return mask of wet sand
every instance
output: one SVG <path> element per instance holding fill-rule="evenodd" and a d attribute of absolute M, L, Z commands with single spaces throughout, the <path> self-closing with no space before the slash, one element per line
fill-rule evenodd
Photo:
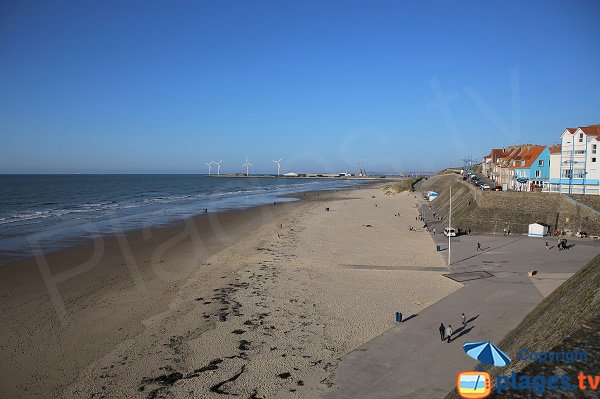
<path fill-rule="evenodd" d="M 47 257 L 51 275 L 66 278 L 55 286 L 60 297 L 50 295 L 37 262 L 29 260 L 0 269 L 2 291 L 2 329 L 0 347 L 4 371 L 0 380 L 0 396 L 17 398 L 34 397 L 127 397 L 144 398 L 173 397 L 221 397 L 226 393 L 249 397 L 318 397 L 334 388 L 331 383 L 339 357 L 391 327 L 395 310 L 401 310 L 407 318 L 461 286 L 441 276 L 446 267 L 426 231 L 408 231 L 408 225 L 416 226 L 416 197 L 408 193 L 385 197 L 380 189 L 360 188 L 356 190 L 306 194 L 303 201 L 215 215 L 204 215 L 167 228 L 133 232 L 120 237 L 106 237 L 96 257 L 91 243 Z M 76 266 L 93 258 L 91 269 L 84 271 Z M 78 271 L 73 277 L 67 275 L 69 269 Z M 64 319 L 59 305 L 64 302 Z"/>

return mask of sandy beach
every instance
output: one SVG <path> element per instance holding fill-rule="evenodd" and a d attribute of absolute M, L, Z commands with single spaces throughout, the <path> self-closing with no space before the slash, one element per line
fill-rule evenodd
<path fill-rule="evenodd" d="M 392 327 L 396 310 L 408 318 L 462 286 L 440 275 L 447 270 L 430 236 L 416 220 L 418 198 L 412 193 L 386 195 L 377 187 L 335 192 L 307 193 L 300 202 L 259 207 L 252 210 L 195 219 L 177 227 L 157 232 L 150 238 L 141 231 L 127 237 L 128 251 L 124 251 L 123 238 L 104 239 L 103 255 L 91 270 L 57 284 L 65 305 L 65 318 L 61 321 L 35 263 L 29 260 L 0 270 L 3 286 L 1 351 L 6 367 L 0 382 L 0 397 L 52 397 L 211 398 L 229 394 L 253 398 L 292 397 L 319 397 L 335 389 L 332 378 L 340 357 Z M 90 245 L 48 257 L 51 271 L 57 274 L 94 256 Z"/>

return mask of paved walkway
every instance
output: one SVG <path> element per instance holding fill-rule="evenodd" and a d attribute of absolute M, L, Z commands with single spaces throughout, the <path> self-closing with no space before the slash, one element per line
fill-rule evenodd
<path fill-rule="evenodd" d="M 337 369 L 336 380 L 339 390 L 328 395 L 329 398 L 394 398 L 429 399 L 442 398 L 454 387 L 457 372 L 472 369 L 478 363 L 466 355 L 461 347 L 464 342 L 486 340 L 498 342 L 512 329 L 547 295 L 561 283 L 600 252 L 600 243 L 587 240 L 568 240 L 575 245 L 570 250 L 545 249 L 545 240 L 551 245 L 557 244 L 554 239 L 529 238 L 520 236 L 460 236 L 452 239 L 452 262 L 449 272 L 458 273 L 483 270 L 492 273 L 492 277 L 462 282 L 464 287 L 424 310 L 415 317 L 394 327 L 345 356 Z M 441 342 L 438 330 L 440 323 L 451 324 L 455 332 L 451 343 Z M 434 241 L 442 246 L 443 251 L 447 251 L 447 238 L 441 234 L 444 226 L 438 225 Z M 465 329 L 459 330 L 461 312 L 465 313 L 470 320 Z M 532 278 L 526 274 L 531 270 L 538 270 L 538 275 Z M 423 210 L 426 219 L 433 220 L 427 208 Z M 477 251 L 477 242 L 481 243 L 483 251 Z"/>

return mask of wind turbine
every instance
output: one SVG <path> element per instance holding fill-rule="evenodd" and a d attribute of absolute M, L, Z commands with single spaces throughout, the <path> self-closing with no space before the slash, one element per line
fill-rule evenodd
<path fill-rule="evenodd" d="M 221 159 L 219 162 L 215 162 L 213 163 L 217 165 L 217 174 L 219 177 L 220 173 L 220 169 L 222 161 Z"/>
<path fill-rule="evenodd" d="M 209 163 L 205 163 L 208 167 L 208 175 L 211 176 L 211 167 L 214 162 L 212 161 Z"/>
<path fill-rule="evenodd" d="M 248 162 L 248 159 L 246 155 L 246 161 L 242 166 L 242 167 L 246 167 L 246 176 L 249 176 L 249 166 L 253 166 L 252 164 Z"/>
<path fill-rule="evenodd" d="M 281 158 L 278 160 L 273 160 L 273 162 L 277 164 L 277 176 L 280 176 L 280 165 L 281 161 L 285 158 Z"/>

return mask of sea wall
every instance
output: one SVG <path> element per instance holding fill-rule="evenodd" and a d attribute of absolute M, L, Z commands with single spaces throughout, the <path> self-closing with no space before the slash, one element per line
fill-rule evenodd
<path fill-rule="evenodd" d="M 419 190 L 425 192 L 430 190 L 438 192 L 440 196 L 430 203 L 435 212 L 447 221 L 448 217 L 450 200 L 450 187 L 452 187 L 452 225 L 463 230 L 469 230 L 473 233 L 485 233 L 502 234 L 506 229 L 515 234 L 526 234 L 530 223 L 540 222 L 549 225 L 551 231 L 559 230 L 574 233 L 580 230 L 585 231 L 592 235 L 600 235 L 600 212 L 596 211 L 592 206 L 582 203 L 585 199 L 593 205 L 593 199 L 582 198 L 573 199 L 559 193 L 482 191 L 473 185 L 466 182 L 458 175 L 445 175 L 432 177 L 418 186 Z"/>

